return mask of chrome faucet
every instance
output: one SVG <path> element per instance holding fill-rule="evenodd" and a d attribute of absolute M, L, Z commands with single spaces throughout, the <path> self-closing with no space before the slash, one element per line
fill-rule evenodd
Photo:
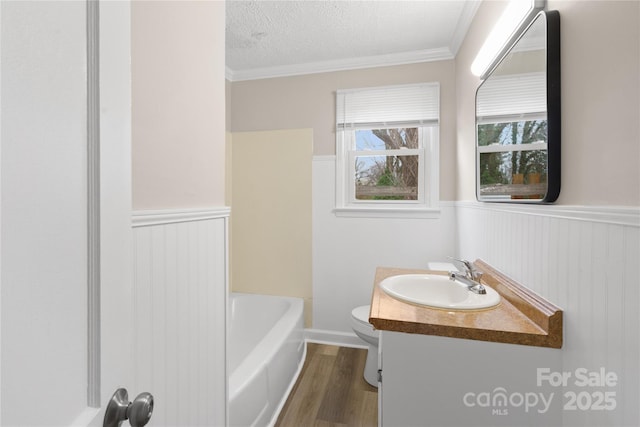
<path fill-rule="evenodd" d="M 449 278 L 453 281 L 457 280 L 466 285 L 470 291 L 479 294 L 486 294 L 486 290 L 484 286 L 481 282 L 481 280 L 483 273 L 477 270 L 472 262 L 449 257 L 459 271 L 457 272 L 449 272 Z"/>

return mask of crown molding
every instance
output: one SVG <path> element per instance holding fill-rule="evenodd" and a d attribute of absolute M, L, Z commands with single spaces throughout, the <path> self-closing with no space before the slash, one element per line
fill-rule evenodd
<path fill-rule="evenodd" d="M 241 70 L 233 70 L 226 66 L 226 77 L 229 82 L 293 76 L 351 70 L 428 62 L 454 59 L 454 55 L 449 48 L 438 48 L 440 49 L 421 50 L 390 54 L 342 59 L 281 66 Z"/>
<path fill-rule="evenodd" d="M 471 25 L 471 23 L 479 7 L 481 2 L 480 0 L 474 1 L 466 1 L 457 24 L 454 34 L 451 41 L 450 50 L 454 56 L 457 55 L 459 49 Z"/>
<path fill-rule="evenodd" d="M 225 66 L 225 79 L 232 82 L 233 80 L 234 82 L 234 74 L 235 74 L 233 70 L 227 66 Z"/>

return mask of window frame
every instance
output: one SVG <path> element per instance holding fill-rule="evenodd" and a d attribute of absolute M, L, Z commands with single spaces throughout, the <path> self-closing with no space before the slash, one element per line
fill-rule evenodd
<path fill-rule="evenodd" d="M 375 87 L 340 90 L 336 90 L 336 159 L 335 168 L 336 178 L 335 207 L 333 211 L 336 216 L 363 217 L 438 218 L 440 213 L 439 202 L 439 188 L 440 184 L 439 167 L 440 95 L 440 83 L 436 81 L 410 84 Z M 418 200 L 359 200 L 355 198 L 356 192 L 355 158 L 359 155 L 372 155 L 374 150 L 356 150 L 356 130 L 390 129 L 419 128 L 419 149 L 380 150 L 381 155 L 408 154 L 406 150 L 416 151 L 419 156 L 419 171 Z"/>
<path fill-rule="evenodd" d="M 439 204 L 439 123 L 426 125 L 381 126 L 350 128 L 337 130 L 336 145 L 336 206 L 334 210 L 335 216 L 356 217 L 393 217 L 438 218 L 440 213 Z M 383 156 L 406 155 L 418 155 L 418 200 L 364 200 L 356 199 L 355 170 L 355 158 L 363 155 L 368 156 L 379 155 Z M 356 130 L 370 130 L 382 128 L 417 128 L 419 133 L 419 149 L 363 150 L 355 150 Z"/>

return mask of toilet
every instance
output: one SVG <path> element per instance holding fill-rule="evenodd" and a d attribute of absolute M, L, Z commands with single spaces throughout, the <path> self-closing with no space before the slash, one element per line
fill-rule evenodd
<path fill-rule="evenodd" d="M 351 325 L 356 335 L 368 344 L 368 349 L 364 373 L 364 378 L 371 386 L 378 387 L 378 353 L 379 331 L 374 330 L 373 326 L 368 322 L 370 309 L 370 305 L 355 307 L 351 314 Z"/>

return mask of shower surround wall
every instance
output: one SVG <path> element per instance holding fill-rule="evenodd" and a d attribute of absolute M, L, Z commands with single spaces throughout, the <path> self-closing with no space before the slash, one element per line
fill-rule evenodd
<path fill-rule="evenodd" d="M 229 137 L 227 151 L 230 156 L 227 161 L 228 184 L 227 199 L 232 207 L 230 240 L 231 256 L 230 284 L 232 292 L 253 293 L 304 298 L 306 323 L 310 325 L 312 288 L 311 257 L 312 245 L 311 238 L 312 206 L 311 187 L 311 161 L 313 145 L 312 129 L 290 130 L 255 132 L 237 132 Z"/>

